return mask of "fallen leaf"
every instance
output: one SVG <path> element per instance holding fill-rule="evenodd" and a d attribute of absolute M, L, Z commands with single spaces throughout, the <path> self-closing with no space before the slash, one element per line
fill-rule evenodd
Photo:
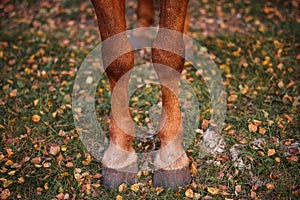
<path fill-rule="evenodd" d="M 196 175 L 198 171 L 196 166 L 194 162 L 192 162 L 190 172 L 192 173 L 190 174 Z"/>
<path fill-rule="evenodd" d="M 1 193 L 0 197 L 1 195 L 1 199 L 5 200 L 9 198 L 11 194 L 9 189 L 4 189 Z"/>
<path fill-rule="evenodd" d="M 274 190 L 275 188 L 274 184 L 270 183 L 268 183 L 267 185 L 266 183 L 266 188 L 270 190 Z"/>
<path fill-rule="evenodd" d="M 275 149 L 268 149 L 268 151 L 267 155 L 270 156 L 274 155 L 276 153 Z"/>
<path fill-rule="evenodd" d="M 236 185 L 235 187 L 235 191 L 236 193 L 240 193 L 242 190 L 242 189 L 241 185 Z"/>
<path fill-rule="evenodd" d="M 140 185 L 137 183 L 132 185 L 131 185 L 130 189 L 135 192 L 138 192 L 139 190 Z"/>
<path fill-rule="evenodd" d="M 238 99 L 238 95 L 233 94 L 229 96 L 228 95 L 227 101 L 230 102 L 234 102 Z"/>
<path fill-rule="evenodd" d="M 194 193 L 192 189 L 187 189 L 185 192 L 185 196 L 190 198 L 194 198 Z"/>
<path fill-rule="evenodd" d="M 249 125 L 248 123 L 248 128 L 249 132 L 251 132 L 252 133 L 257 131 L 258 130 L 258 126 L 255 124 L 250 123 Z"/>
<path fill-rule="evenodd" d="M 214 195 L 219 193 L 219 189 L 218 188 L 208 187 L 207 186 L 207 190 L 209 193 Z"/>
<path fill-rule="evenodd" d="M 60 146 L 58 145 L 51 145 L 50 148 L 49 153 L 54 156 L 58 153 L 60 152 Z"/>
<path fill-rule="evenodd" d="M 118 191 L 121 193 L 126 191 L 127 187 L 128 186 L 124 183 L 122 184 L 118 187 Z"/>
<path fill-rule="evenodd" d="M 116 200 L 122 200 L 123 199 L 122 196 L 118 195 L 116 196 Z"/>
<path fill-rule="evenodd" d="M 34 102 L 34 107 L 36 107 L 38 105 L 39 101 L 39 99 L 35 99 Z"/>
<path fill-rule="evenodd" d="M 39 157 L 35 157 L 37 158 L 32 158 L 31 161 L 31 163 L 35 164 L 39 164 L 41 162 L 41 158 Z"/>
<path fill-rule="evenodd" d="M 32 118 L 31 118 L 33 122 L 38 123 L 41 119 L 42 118 L 38 115 L 33 115 Z"/>

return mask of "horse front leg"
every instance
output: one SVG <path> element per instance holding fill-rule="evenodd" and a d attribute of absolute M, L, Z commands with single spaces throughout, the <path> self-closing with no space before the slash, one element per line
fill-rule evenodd
<path fill-rule="evenodd" d="M 102 165 L 103 185 L 109 188 L 114 188 L 125 182 L 132 184 L 136 181 L 137 165 L 137 156 L 132 146 L 132 142 L 134 137 L 134 126 L 129 109 L 128 94 L 128 81 L 130 76 L 130 72 L 134 65 L 134 56 L 132 51 L 132 47 L 124 31 L 126 30 L 125 13 L 125 0 L 92 0 L 96 12 L 101 38 L 103 42 L 102 51 L 102 57 L 106 73 L 109 79 L 110 87 L 112 95 L 111 100 L 111 121 L 109 126 L 110 144 L 108 148 L 105 152 L 102 161 Z M 110 60 L 114 55 L 118 55 L 119 50 L 124 48 L 127 53 L 115 59 L 114 58 L 112 63 Z M 118 34 L 118 37 L 114 37 Z M 113 40 L 109 39 L 113 37 Z"/>
<path fill-rule="evenodd" d="M 183 130 L 181 120 L 180 106 L 178 97 L 179 83 L 184 63 L 184 49 L 183 34 L 188 0 L 161 0 L 160 5 L 160 15 L 159 30 L 152 49 L 152 58 L 156 72 L 161 83 L 163 112 L 162 111 L 160 122 L 160 129 L 158 134 L 161 144 L 161 146 L 154 160 L 154 164 L 157 169 L 154 173 L 153 182 L 154 186 L 170 187 L 174 189 L 179 186 L 183 186 L 190 182 L 189 160 L 181 145 L 183 134 Z"/>

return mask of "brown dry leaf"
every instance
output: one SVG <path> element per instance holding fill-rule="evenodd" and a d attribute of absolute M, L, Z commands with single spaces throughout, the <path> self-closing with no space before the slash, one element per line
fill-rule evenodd
<path fill-rule="evenodd" d="M 41 162 L 41 158 L 39 157 L 35 157 L 37 158 L 32 158 L 31 161 L 31 163 L 35 164 L 39 164 Z"/>
<path fill-rule="evenodd" d="M 185 192 L 185 196 L 189 198 L 194 198 L 194 193 L 192 189 L 187 189 Z"/>
<path fill-rule="evenodd" d="M 293 122 L 293 117 L 287 114 L 283 114 L 283 115 L 290 123 Z"/>
<path fill-rule="evenodd" d="M 282 80 L 280 80 L 277 85 L 278 85 L 278 87 L 282 89 L 283 87 L 284 89 L 284 84 Z"/>
<path fill-rule="evenodd" d="M 62 193 L 58 193 L 60 194 L 56 195 L 56 198 L 59 200 L 64 200 L 64 196 L 66 196 Z"/>
<path fill-rule="evenodd" d="M 251 190 L 250 195 L 251 199 L 256 199 L 257 197 L 256 192 L 255 192 Z"/>
<path fill-rule="evenodd" d="M 209 187 L 207 187 L 207 190 L 209 193 L 214 195 L 219 193 L 221 191 L 217 188 Z"/>
<path fill-rule="evenodd" d="M 275 149 L 268 149 L 268 151 L 267 155 L 270 156 L 274 155 L 276 153 Z"/>
<path fill-rule="evenodd" d="M 58 157 L 56 159 L 59 165 L 60 165 L 61 161 L 65 160 L 64 159 L 63 155 L 60 153 Z"/>
<path fill-rule="evenodd" d="M 236 185 L 235 187 L 235 191 L 236 193 L 240 193 L 242 190 L 242 189 L 241 185 Z"/>
<path fill-rule="evenodd" d="M 67 162 L 66 165 L 66 167 L 71 168 L 69 167 L 73 167 L 73 163 L 71 162 Z"/>
<path fill-rule="evenodd" d="M 17 93 L 17 89 L 13 89 L 9 94 L 9 95 L 11 98 L 16 97 Z"/>
<path fill-rule="evenodd" d="M 23 177 L 19 177 L 18 179 L 18 183 L 24 183 L 25 179 Z"/>
<path fill-rule="evenodd" d="M 211 120 L 203 119 L 201 127 L 203 130 L 206 130 L 209 126 L 210 121 Z"/>
<path fill-rule="evenodd" d="M 33 122 L 38 123 L 41 119 L 42 118 L 38 115 L 33 115 L 31 118 Z"/>
<path fill-rule="evenodd" d="M 9 189 L 4 189 L 1 193 L 1 197 L 0 195 L 1 199 L 5 200 L 9 198 L 11 194 Z"/>
<path fill-rule="evenodd" d="M 51 145 L 50 148 L 49 153 L 54 156 L 58 153 L 60 152 L 60 146 L 58 145 Z"/>
<path fill-rule="evenodd" d="M 155 189 L 158 196 L 161 192 L 162 192 L 165 190 L 161 187 L 156 187 Z"/>
<path fill-rule="evenodd" d="M 127 185 L 124 183 L 120 185 L 118 189 L 118 190 L 121 194 L 124 190 L 124 193 L 127 189 Z"/>
<path fill-rule="evenodd" d="M 293 154 L 290 158 L 290 160 L 295 161 L 293 162 L 298 162 L 299 160 L 298 156 L 294 155 Z"/>
<path fill-rule="evenodd" d="M 196 175 L 198 171 L 196 166 L 194 162 L 192 162 L 190 172 L 192 173 L 190 174 Z"/>

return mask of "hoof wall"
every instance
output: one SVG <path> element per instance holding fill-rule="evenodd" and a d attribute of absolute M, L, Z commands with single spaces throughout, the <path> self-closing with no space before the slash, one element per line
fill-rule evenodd
<path fill-rule="evenodd" d="M 156 187 L 162 187 L 167 188 L 176 189 L 179 187 L 185 186 L 185 185 L 189 184 L 191 179 L 191 175 L 189 169 L 189 167 L 185 167 L 181 169 L 171 170 L 166 170 L 160 169 L 154 172 L 153 181 L 153 186 Z"/>
<path fill-rule="evenodd" d="M 130 184 L 134 184 L 137 180 L 137 172 L 132 172 L 132 170 L 129 172 L 123 169 L 116 169 L 105 167 L 103 167 L 102 170 L 103 183 L 104 187 L 111 189 L 112 189 L 116 188 L 123 183 Z"/>

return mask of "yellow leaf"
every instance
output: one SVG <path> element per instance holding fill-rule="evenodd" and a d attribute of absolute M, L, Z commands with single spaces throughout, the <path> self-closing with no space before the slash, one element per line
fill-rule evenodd
<path fill-rule="evenodd" d="M 39 99 L 35 99 L 37 100 L 34 100 L 34 106 L 36 107 L 39 102 Z"/>
<path fill-rule="evenodd" d="M 141 186 L 137 183 L 132 185 L 131 185 L 130 189 L 135 192 L 138 192 L 139 190 L 139 186 Z"/>
<path fill-rule="evenodd" d="M 47 190 L 49 189 L 49 186 L 47 181 L 44 186 L 44 189 Z"/>
<path fill-rule="evenodd" d="M 66 151 L 67 150 L 67 146 L 66 145 L 62 145 L 61 148 L 62 151 Z"/>
<path fill-rule="evenodd" d="M 51 163 L 49 162 L 45 162 L 43 165 L 44 168 L 49 168 L 51 165 Z"/>
<path fill-rule="evenodd" d="M 33 115 L 32 118 L 31 118 L 33 122 L 38 123 L 40 121 L 41 117 L 38 115 Z"/>
<path fill-rule="evenodd" d="M 187 189 L 185 192 L 185 196 L 191 198 L 195 197 L 194 196 L 194 193 L 192 189 Z"/>
<path fill-rule="evenodd" d="M 123 199 L 122 196 L 118 195 L 116 196 L 116 200 L 122 200 Z"/>
<path fill-rule="evenodd" d="M 14 175 L 16 171 L 14 170 L 9 172 L 8 171 L 8 175 L 13 176 Z"/>
<path fill-rule="evenodd" d="M 219 193 L 219 189 L 218 188 L 208 187 L 207 188 L 207 189 L 209 193 L 214 195 Z"/>
<path fill-rule="evenodd" d="M 57 112 L 53 112 L 52 115 L 53 118 L 55 118 L 57 114 Z"/>
<path fill-rule="evenodd" d="M 11 180 L 6 180 L 6 178 L 3 182 L 3 187 L 5 188 L 12 184 L 14 182 Z"/>
<path fill-rule="evenodd" d="M 265 153 L 262 151 L 258 151 L 258 154 L 263 157 L 264 155 L 265 157 Z"/>

